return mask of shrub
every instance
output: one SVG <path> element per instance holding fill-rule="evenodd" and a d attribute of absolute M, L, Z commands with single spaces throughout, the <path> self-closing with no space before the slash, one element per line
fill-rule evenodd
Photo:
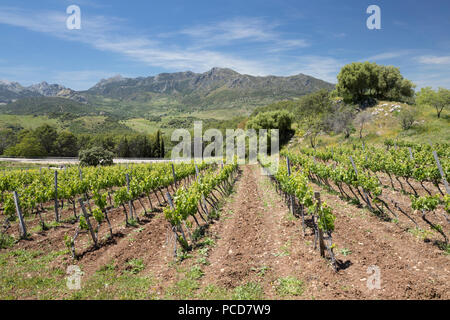
<path fill-rule="evenodd" d="M 79 156 L 80 165 L 84 166 L 113 165 L 113 153 L 100 147 L 93 147 L 93 148 L 80 151 Z"/>
<path fill-rule="evenodd" d="M 411 128 L 413 125 L 416 119 L 417 114 L 416 113 L 414 110 L 404 110 L 400 113 L 399 117 L 400 123 L 403 130 L 407 130 Z"/>

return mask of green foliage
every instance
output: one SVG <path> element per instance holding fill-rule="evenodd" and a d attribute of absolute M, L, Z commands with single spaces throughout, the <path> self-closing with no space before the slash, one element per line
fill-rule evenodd
<path fill-rule="evenodd" d="M 30 136 L 26 136 L 21 139 L 19 143 L 6 149 L 4 154 L 8 156 L 19 157 L 43 157 L 47 155 L 47 153 L 45 149 L 37 138 Z"/>
<path fill-rule="evenodd" d="M 293 132 L 291 128 L 292 120 L 292 115 L 283 109 L 279 111 L 271 111 L 260 113 L 253 118 L 250 118 L 246 125 L 248 129 L 254 129 L 258 131 L 260 129 L 268 129 L 266 130 L 275 129 L 279 129 L 279 137 L 281 143 L 285 142 L 289 139 Z"/>
<path fill-rule="evenodd" d="M 84 216 L 80 216 L 79 221 L 79 223 L 80 229 L 84 230 L 88 230 L 89 228 L 85 217 Z"/>
<path fill-rule="evenodd" d="M 434 107 L 437 113 L 437 117 L 440 118 L 442 111 L 450 106 L 450 90 L 441 87 L 436 92 L 430 87 L 426 87 L 421 89 L 421 90 L 417 95 L 417 103 L 421 105 L 425 104 L 430 105 Z"/>
<path fill-rule="evenodd" d="M 403 130 L 407 130 L 411 128 L 413 125 L 417 117 L 417 113 L 415 109 L 409 109 L 405 110 L 402 110 L 399 115 L 399 119 L 401 126 Z"/>
<path fill-rule="evenodd" d="M 425 196 L 421 197 L 411 196 L 411 207 L 415 210 L 434 211 L 438 205 L 440 201 L 440 199 L 439 195 L 434 195 L 436 196 Z"/>
<path fill-rule="evenodd" d="M 137 274 L 146 268 L 145 267 L 145 266 L 142 259 L 134 258 L 136 259 L 131 259 L 131 260 L 127 262 L 127 266 L 126 270 L 132 274 L 136 275 Z"/>
<path fill-rule="evenodd" d="M 76 136 L 70 132 L 66 131 L 63 131 L 58 133 L 55 143 L 53 154 L 57 156 L 66 157 L 73 157 L 77 156 L 78 152 L 78 146 L 77 141 L 78 143 Z"/>
<path fill-rule="evenodd" d="M 84 166 L 96 166 L 101 165 L 103 166 L 108 165 L 112 165 L 113 163 L 113 154 L 110 152 L 102 148 L 98 147 L 93 147 L 93 148 L 85 150 L 80 151 L 79 156 L 79 160 L 81 165 Z"/>
<path fill-rule="evenodd" d="M 1 232 L 0 233 L 0 249 L 6 249 L 12 247 L 15 243 L 16 242 L 15 238 L 5 233 Z"/>
<path fill-rule="evenodd" d="M 337 77 L 338 78 L 337 91 L 347 102 L 360 103 L 372 99 L 377 99 L 401 101 L 410 101 L 414 94 L 414 90 L 415 85 L 400 74 L 399 67 L 377 65 L 376 63 L 362 62 L 354 62 L 343 67 Z"/>

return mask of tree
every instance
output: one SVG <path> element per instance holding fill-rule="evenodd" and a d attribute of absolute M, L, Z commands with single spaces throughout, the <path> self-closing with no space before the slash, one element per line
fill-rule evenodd
<path fill-rule="evenodd" d="M 164 140 L 162 137 L 161 142 L 161 148 L 160 146 L 161 154 L 161 158 L 164 158 L 165 156 L 165 149 Z"/>
<path fill-rule="evenodd" d="M 4 154 L 8 156 L 23 157 L 42 157 L 47 155 L 45 148 L 42 146 L 40 141 L 35 137 L 27 135 L 21 139 L 19 143 L 6 149 Z"/>
<path fill-rule="evenodd" d="M 154 145 L 152 149 L 153 149 L 154 155 L 155 157 L 160 158 L 161 156 L 161 134 L 160 130 L 157 130 L 156 134 L 155 139 Z"/>
<path fill-rule="evenodd" d="M 117 145 L 117 150 L 116 152 L 119 157 L 127 158 L 130 157 L 130 150 L 127 137 L 125 136 L 123 136 Z"/>
<path fill-rule="evenodd" d="M 46 151 L 47 155 L 54 155 L 56 154 L 55 149 L 55 142 L 57 138 L 58 134 L 56 129 L 53 127 L 47 124 L 38 127 L 32 132 L 33 136 L 37 138 Z"/>
<path fill-rule="evenodd" d="M 292 120 L 292 116 L 287 111 L 283 110 L 277 111 L 270 111 L 257 114 L 257 115 L 249 120 L 245 126 L 249 129 L 253 129 L 257 130 L 262 129 L 278 129 L 280 142 L 282 144 L 286 142 L 292 137 L 293 131 L 291 128 Z"/>
<path fill-rule="evenodd" d="M 112 165 L 113 163 L 113 153 L 100 147 L 93 147 L 93 148 L 85 150 L 80 151 L 79 154 L 79 160 L 81 165 L 84 166 L 96 166 L 101 165 L 103 166 L 108 165 Z"/>
<path fill-rule="evenodd" d="M 1 129 L 0 132 L 0 154 L 3 154 L 5 150 L 6 149 L 11 146 L 17 143 L 17 136 L 12 129 Z"/>
<path fill-rule="evenodd" d="M 330 92 L 323 89 L 308 95 L 301 98 L 296 116 L 301 126 L 305 128 L 306 132 L 305 136 L 309 138 L 311 147 L 315 148 L 317 136 L 323 131 L 326 131 L 326 119 L 328 114 L 333 111 L 333 104 Z"/>
<path fill-rule="evenodd" d="M 353 121 L 355 112 L 355 108 L 353 106 L 344 104 L 341 107 L 338 103 L 337 109 L 326 116 L 325 122 L 325 126 L 327 131 L 331 131 L 337 134 L 342 133 L 344 134 L 344 138 L 347 139 L 349 138 L 351 133 L 354 129 L 353 125 Z"/>
<path fill-rule="evenodd" d="M 398 67 L 377 65 L 376 63 L 362 62 L 354 62 L 343 67 L 338 75 L 337 93 L 343 97 L 346 102 L 357 103 L 362 104 L 364 101 L 376 99 L 392 100 L 409 102 L 414 95 L 414 85 L 411 81 L 404 79 Z"/>
<path fill-rule="evenodd" d="M 77 139 L 75 135 L 70 132 L 66 131 L 64 131 L 59 133 L 57 138 L 55 142 L 55 147 L 56 155 L 66 157 L 73 157 L 77 155 L 78 153 L 78 148 Z"/>
<path fill-rule="evenodd" d="M 370 113 L 367 111 L 363 111 L 359 113 L 358 113 L 355 119 L 355 121 L 357 125 L 359 128 L 359 138 L 362 139 L 362 134 L 365 124 L 369 122 L 370 121 L 372 117 Z"/>
<path fill-rule="evenodd" d="M 435 108 L 437 113 L 437 117 L 440 118 L 441 114 L 444 109 L 450 105 L 450 89 L 440 88 L 439 87 L 438 91 L 434 91 L 431 87 L 426 87 L 421 89 L 421 90 L 417 95 L 417 103 L 423 105 L 430 105 Z"/>

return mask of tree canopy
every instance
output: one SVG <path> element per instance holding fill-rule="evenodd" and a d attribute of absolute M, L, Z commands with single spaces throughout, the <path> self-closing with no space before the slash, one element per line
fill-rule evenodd
<path fill-rule="evenodd" d="M 277 111 L 270 111 L 257 114 L 256 116 L 250 119 L 247 123 L 247 128 L 256 130 L 263 129 L 278 129 L 279 133 L 280 143 L 286 142 L 291 136 L 293 132 L 291 129 L 292 117 L 290 113 L 285 110 L 279 110 Z"/>
<path fill-rule="evenodd" d="M 436 110 L 438 119 L 440 117 L 442 112 L 446 107 L 448 108 L 450 104 L 450 90 L 443 88 L 439 88 L 436 92 L 430 87 L 426 87 L 421 89 L 421 90 L 417 95 L 417 104 L 427 104 L 433 106 Z"/>
<path fill-rule="evenodd" d="M 376 63 L 364 62 L 354 62 L 343 67 L 337 77 L 338 83 L 336 87 L 338 94 L 342 96 L 346 102 L 357 103 L 362 103 L 366 101 L 375 99 L 406 102 L 411 102 L 414 95 L 414 89 L 415 85 L 410 81 L 402 77 L 398 67 L 378 65 Z"/>

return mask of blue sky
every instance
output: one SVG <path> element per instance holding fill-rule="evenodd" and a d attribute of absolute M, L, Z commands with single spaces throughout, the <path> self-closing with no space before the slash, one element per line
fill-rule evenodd
<path fill-rule="evenodd" d="M 291 75 L 303 73 L 335 83 L 337 74 L 342 66 L 353 61 L 369 61 L 400 67 L 402 74 L 420 87 L 427 86 L 450 88 L 450 1 L 387 0 L 383 1 L 348 0 L 334 1 L 316 0 L 312 1 L 290 0 L 228 0 L 140 1 L 42 0 L 38 1 L 2 0 L 0 4 L 0 79 L 19 82 L 24 85 L 45 81 L 64 85 L 77 90 L 88 89 L 101 79 L 120 74 L 126 77 L 150 76 L 163 72 L 187 71 L 204 72 L 213 67 L 229 67 L 241 73 L 256 75 Z M 67 30 L 66 25 L 66 7 L 76 3 L 81 9 L 81 30 Z M 367 6 L 377 4 L 381 9 L 381 30 L 369 30 L 366 26 Z"/>

